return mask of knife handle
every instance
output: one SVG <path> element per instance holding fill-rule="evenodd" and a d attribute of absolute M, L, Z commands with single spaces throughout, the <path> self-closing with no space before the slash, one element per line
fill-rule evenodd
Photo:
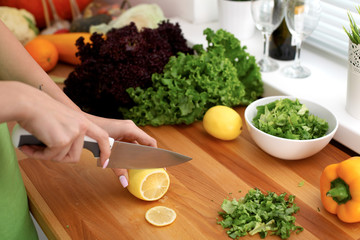
<path fill-rule="evenodd" d="M 16 124 L 13 129 L 12 135 L 12 139 L 13 145 L 17 148 L 26 145 L 30 145 L 47 146 L 39 140 L 34 136 L 26 130 L 21 127 L 20 125 Z M 100 156 L 100 149 L 98 144 L 97 141 L 85 135 L 84 140 L 84 144 L 83 148 L 87 149 L 92 152 L 95 158 L 99 158 Z M 114 139 L 109 137 L 110 148 L 112 148 L 114 141 Z"/>

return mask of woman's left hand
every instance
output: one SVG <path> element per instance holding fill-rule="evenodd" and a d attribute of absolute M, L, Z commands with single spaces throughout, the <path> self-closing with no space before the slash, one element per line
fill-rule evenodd
<path fill-rule="evenodd" d="M 115 140 L 139 144 L 153 147 L 157 147 L 157 141 L 146 133 L 143 130 L 136 126 L 134 122 L 130 120 L 121 120 L 100 118 L 95 116 L 89 115 L 91 119 L 101 127 L 107 131 L 110 137 L 114 138 Z M 114 173 L 118 177 L 120 182 L 124 188 L 127 187 L 129 179 L 128 178 L 128 173 L 126 169 L 113 169 Z"/>

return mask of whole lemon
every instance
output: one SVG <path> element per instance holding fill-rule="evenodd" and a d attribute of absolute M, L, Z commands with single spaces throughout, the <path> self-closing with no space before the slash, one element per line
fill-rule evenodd
<path fill-rule="evenodd" d="M 241 134 L 242 130 L 242 124 L 243 126 L 242 120 L 239 114 L 233 109 L 229 107 L 218 105 L 220 106 L 215 106 L 209 109 L 205 114 L 203 120 L 203 125 L 206 131 L 211 135 L 219 139 L 224 140 L 232 140 L 236 138 Z"/>
<path fill-rule="evenodd" d="M 150 201 L 154 201 L 159 199 L 164 196 L 168 189 L 170 185 L 170 179 L 168 174 L 165 169 L 161 168 L 157 168 L 153 169 L 128 169 L 129 179 L 129 184 L 127 187 L 128 191 L 136 197 L 143 200 Z"/>

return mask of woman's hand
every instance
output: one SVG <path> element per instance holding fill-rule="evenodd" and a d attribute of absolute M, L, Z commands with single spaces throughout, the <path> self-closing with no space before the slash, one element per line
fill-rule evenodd
<path fill-rule="evenodd" d="M 89 119 L 95 122 L 101 127 L 107 131 L 109 135 L 115 139 L 115 140 L 129 142 L 153 147 L 157 147 L 157 143 L 155 139 L 150 136 L 134 124 L 134 122 L 130 120 L 120 120 L 100 118 L 92 115 L 88 115 Z M 120 182 L 124 188 L 128 186 L 128 173 L 126 169 L 113 169 L 115 175 L 119 178 Z"/>
<path fill-rule="evenodd" d="M 106 119 L 107 123 L 103 123 L 106 125 L 101 127 L 106 130 L 111 137 L 118 141 L 123 141 L 127 142 L 136 143 L 143 145 L 154 147 L 157 147 L 157 143 L 155 139 L 150 136 L 134 124 L 134 122 L 130 120 L 124 120 Z"/>
<path fill-rule="evenodd" d="M 24 146 L 20 148 L 25 154 L 32 158 L 57 161 L 62 162 L 75 162 L 79 160 L 82 151 L 84 136 L 88 136 L 94 139 L 99 143 L 101 154 L 100 158 L 103 165 L 110 155 L 110 149 L 108 133 L 88 119 L 82 112 L 74 110 L 57 101 L 50 97 L 45 93 L 28 85 L 16 82 L 0 82 L 0 99 L 6 99 L 7 103 L 13 109 L 9 109 L 8 113 L 3 115 L 11 118 L 11 120 L 15 120 L 25 129 L 35 136 L 46 145 L 46 147 L 32 146 Z"/>

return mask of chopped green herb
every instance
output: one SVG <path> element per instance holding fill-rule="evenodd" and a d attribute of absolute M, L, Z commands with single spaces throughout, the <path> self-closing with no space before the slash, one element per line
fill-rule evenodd
<path fill-rule="evenodd" d="M 261 238 L 265 238 L 268 234 L 272 235 L 276 235 L 283 239 L 289 238 L 292 232 L 300 233 L 304 228 L 295 225 L 296 218 L 292 215 L 299 211 L 299 207 L 294 203 L 295 197 L 294 195 L 290 195 L 285 200 L 286 192 L 279 195 L 273 192 L 269 192 L 265 195 L 258 189 L 250 189 L 244 198 L 230 200 L 225 198 L 221 206 L 221 207 L 224 212 L 219 212 L 219 215 L 224 219 L 218 222 L 224 229 L 228 229 L 227 233 L 230 238 L 236 239 L 242 236 L 259 234 Z"/>
<path fill-rule="evenodd" d="M 69 228 L 69 225 L 66 225 L 66 228 Z"/>
<path fill-rule="evenodd" d="M 320 212 L 320 208 L 319 207 L 317 208 L 318 212 Z"/>
<path fill-rule="evenodd" d="M 304 186 L 304 181 L 302 181 L 298 183 L 298 187 L 300 187 Z"/>
<path fill-rule="evenodd" d="M 257 106 L 258 114 L 254 117 L 253 122 L 254 126 L 262 131 L 275 136 L 290 139 L 303 140 L 319 138 L 325 135 L 329 127 L 327 121 L 316 116 L 309 114 L 309 110 L 305 105 L 300 103 L 298 99 L 292 100 L 285 98 L 261 106 Z"/>

